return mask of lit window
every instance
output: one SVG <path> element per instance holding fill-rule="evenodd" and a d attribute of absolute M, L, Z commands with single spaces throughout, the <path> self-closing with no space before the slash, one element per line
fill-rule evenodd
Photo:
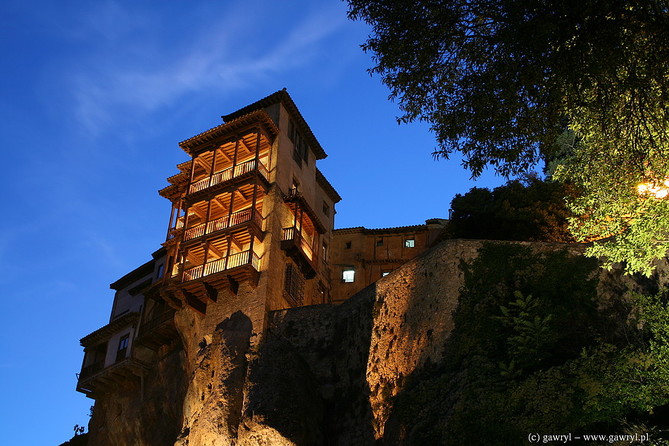
<path fill-rule="evenodd" d="M 387 276 L 390 272 L 388 271 L 384 271 L 381 273 L 382 277 L 383 277 Z"/>
<path fill-rule="evenodd" d="M 346 283 L 353 283 L 355 279 L 355 270 L 352 268 L 347 268 L 349 269 L 344 269 L 342 273 L 342 281 Z"/>
<path fill-rule="evenodd" d="M 407 239 L 405 239 L 405 247 L 411 248 L 415 247 L 415 239 L 411 238 Z"/>

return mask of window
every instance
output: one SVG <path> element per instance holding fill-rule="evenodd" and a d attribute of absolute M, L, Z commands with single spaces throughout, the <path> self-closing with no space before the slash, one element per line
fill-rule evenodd
<path fill-rule="evenodd" d="M 381 277 L 383 277 L 387 276 L 390 272 L 391 271 L 382 271 L 381 273 Z"/>
<path fill-rule="evenodd" d="M 322 259 L 323 261 L 327 261 L 328 259 L 328 247 L 326 243 L 324 241 L 322 244 Z"/>
<path fill-rule="evenodd" d="M 164 272 L 165 265 L 164 264 L 160 264 L 158 268 L 157 274 L 157 278 L 161 278 L 163 276 Z"/>
<path fill-rule="evenodd" d="M 381 238 L 382 239 L 377 239 L 376 244 L 376 246 L 383 246 L 383 239 Z"/>
<path fill-rule="evenodd" d="M 345 243 L 345 249 L 351 249 L 352 243 L 349 241 Z"/>
<path fill-rule="evenodd" d="M 330 211 L 330 207 L 324 200 L 322 208 L 323 213 L 325 216 L 329 216 Z"/>
<path fill-rule="evenodd" d="M 289 124 L 288 135 L 294 145 L 293 157 L 297 164 L 301 166 L 302 160 L 306 163 L 308 162 L 308 153 L 309 149 L 308 146 L 300 134 L 297 128 L 292 121 Z"/>
<path fill-rule="evenodd" d="M 290 263 L 286 265 L 284 280 L 284 292 L 295 305 L 303 305 L 304 278 L 295 265 Z"/>
<path fill-rule="evenodd" d="M 355 272 L 354 268 L 345 268 L 342 272 L 342 281 L 345 283 L 353 283 L 355 280 Z"/>
<path fill-rule="evenodd" d="M 118 349 L 119 351 L 122 350 L 127 349 L 129 342 L 129 335 L 124 335 L 120 340 Z"/>
<path fill-rule="evenodd" d="M 119 341 L 117 354 L 116 357 L 116 362 L 120 361 L 126 358 L 127 354 L 127 351 L 129 343 L 129 334 L 125 334 L 127 335 L 122 336 Z"/>
<path fill-rule="evenodd" d="M 405 247 L 410 248 L 416 247 L 415 246 L 415 239 L 413 238 L 409 238 L 405 239 L 405 244 L 404 242 Z"/>

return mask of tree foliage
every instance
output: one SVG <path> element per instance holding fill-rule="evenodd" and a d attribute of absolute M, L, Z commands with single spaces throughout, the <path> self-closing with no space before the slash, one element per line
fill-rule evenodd
<path fill-rule="evenodd" d="M 439 143 L 438 154 L 447 156 L 454 151 L 464 152 L 466 165 L 477 176 L 489 163 L 503 174 L 518 173 L 538 161 L 541 153 L 550 158 L 557 138 L 567 126 L 580 133 L 598 133 L 607 150 L 611 142 L 625 140 L 623 149 L 643 155 L 649 143 L 666 148 L 669 81 L 666 62 L 669 58 L 669 6 L 666 0 L 568 0 L 556 2 L 541 0 L 349 0 L 349 17 L 366 21 L 374 29 L 362 48 L 372 53 L 377 65 L 371 71 L 380 75 L 403 111 L 402 121 L 423 120 L 431 123 Z"/>
<path fill-rule="evenodd" d="M 583 194 L 570 205 L 582 218 L 572 226 L 578 240 L 610 239 L 593 247 L 589 254 L 604 256 L 611 262 L 627 261 L 628 270 L 650 274 L 652 259 L 665 256 L 669 248 L 669 214 L 665 203 L 636 194 L 636 185 L 642 182 L 661 184 L 669 175 L 669 0 L 568 0 L 557 2 L 541 0 L 349 0 L 349 17 L 371 23 L 372 33 L 362 48 L 373 53 L 376 65 L 371 71 L 380 75 L 403 111 L 402 121 L 422 120 L 431 123 L 438 142 L 437 155 L 446 157 L 455 151 L 463 152 L 465 165 L 477 177 L 487 165 L 506 176 L 519 174 L 540 160 L 552 162 L 556 177 L 582 186 Z M 566 131 L 576 139 L 567 149 L 556 142 Z"/>
<path fill-rule="evenodd" d="M 579 184 L 582 194 L 568 200 L 569 207 L 576 217 L 572 217 L 570 229 L 577 241 L 593 241 L 593 245 L 587 251 L 589 255 L 603 258 L 605 266 L 610 267 L 617 262 L 625 262 L 628 272 L 639 272 L 648 276 L 653 272 L 655 259 L 665 258 L 669 251 L 669 201 L 649 194 L 640 194 L 636 186 L 647 181 L 660 183 L 669 176 L 669 153 L 663 158 L 645 162 L 638 166 L 639 160 L 635 154 L 612 150 L 602 151 L 595 148 L 593 138 L 579 137 L 572 132 L 566 132 L 558 140 L 564 154 L 551 165 L 553 178 Z"/>
<path fill-rule="evenodd" d="M 576 197 L 576 188 L 564 183 L 543 181 L 534 177 L 528 177 L 524 182 L 513 180 L 491 191 L 484 188 L 473 188 L 464 195 L 457 194 L 451 202 L 451 212 L 449 226 L 449 236 L 459 238 L 564 242 L 574 242 L 568 230 L 568 218 L 572 215 L 564 203 L 564 196 Z"/>

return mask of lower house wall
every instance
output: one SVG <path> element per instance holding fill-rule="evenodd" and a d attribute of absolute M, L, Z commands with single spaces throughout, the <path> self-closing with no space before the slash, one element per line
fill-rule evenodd
<path fill-rule="evenodd" d="M 96 396 L 96 400 L 89 426 L 89 445 L 106 446 L 130 445 L 137 446 L 172 446 L 179 432 L 182 421 L 182 405 L 186 388 L 185 359 L 183 350 L 177 346 L 163 346 L 157 354 L 160 358 L 150 369 L 142 381 L 138 376 L 136 381 L 116 388 L 114 393 L 109 393 Z"/>

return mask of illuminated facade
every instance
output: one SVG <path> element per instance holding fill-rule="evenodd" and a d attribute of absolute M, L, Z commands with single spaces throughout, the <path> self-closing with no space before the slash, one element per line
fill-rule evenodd
<path fill-rule="evenodd" d="M 140 444 L 213 444 L 238 436 L 241 416 L 254 420 L 253 400 L 247 397 L 259 383 L 251 378 L 261 342 L 280 310 L 340 302 L 433 245 L 446 221 L 435 218 L 419 226 L 370 230 L 364 228 L 334 229 L 335 205 L 342 199 L 315 165 L 327 156 L 287 92 L 282 90 L 224 117 L 223 123 L 178 144 L 191 159 L 184 161 L 159 194 L 172 203 L 166 240 L 150 261 L 110 285 L 116 292 L 109 324 L 81 339 L 85 354 L 76 389 L 96 400 L 89 428 L 91 445 Z"/>
<path fill-rule="evenodd" d="M 197 312 L 207 327 L 240 310 L 252 320 L 254 333 L 263 333 L 266 314 L 273 310 L 331 302 L 327 252 L 332 243 L 335 205 L 341 198 L 317 168 L 315 162 L 327 156 L 287 92 L 282 90 L 222 118 L 224 123 L 180 143 L 190 159 L 178 165 L 178 173 L 168 178 L 169 185 L 159 192 L 172 203 L 167 236 L 158 260 L 139 268 L 116 283 L 117 296 L 128 296 L 126 308 L 114 306 L 110 324 L 82 339 L 86 354 L 77 389 L 94 397 L 95 390 L 146 374 L 153 351 L 177 336 L 175 330 L 162 330 L 162 336 L 144 337 L 145 349 L 134 346 L 137 335 L 149 331 L 142 324 L 159 325 L 165 320 L 174 328 L 173 315 L 178 311 Z M 118 367 L 118 355 L 122 355 L 127 367 Z"/>
<path fill-rule="evenodd" d="M 336 229 L 333 233 L 333 246 L 331 260 L 332 268 L 331 287 L 333 299 L 333 303 L 340 303 L 346 300 L 356 293 L 398 268 L 403 264 L 426 250 L 439 240 L 447 224 L 447 220 L 435 218 L 426 221 L 426 224 L 391 228 L 370 229 L 362 227 Z"/>

